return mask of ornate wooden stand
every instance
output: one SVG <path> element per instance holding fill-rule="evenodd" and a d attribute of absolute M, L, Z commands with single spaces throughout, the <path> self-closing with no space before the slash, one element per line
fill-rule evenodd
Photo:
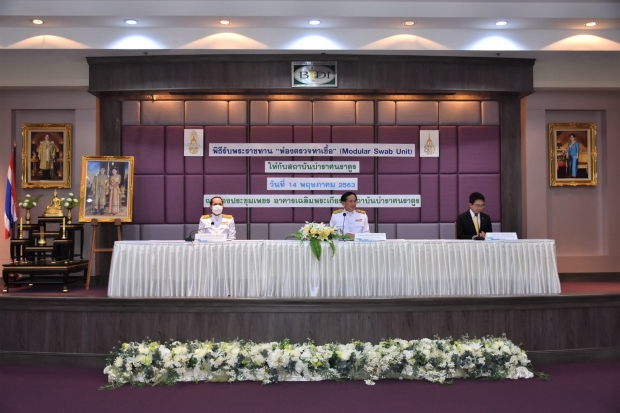
<path fill-rule="evenodd" d="M 41 216 L 36 224 L 29 224 L 21 225 L 21 230 L 10 242 L 10 248 L 11 264 L 3 264 L 3 279 L 4 283 L 3 292 L 9 292 L 9 284 L 63 284 L 63 292 L 68 292 L 68 284 L 79 279 L 86 281 L 86 276 L 77 279 L 68 277 L 71 273 L 82 272 L 86 275 L 85 271 L 88 266 L 88 260 L 83 260 L 83 224 L 65 224 L 63 229 L 63 217 L 45 217 Z M 80 248 L 79 253 L 75 251 L 76 232 L 80 232 Z M 30 276 L 21 278 L 11 278 L 11 274 L 21 274 Z M 62 275 L 62 281 L 54 281 L 52 275 Z M 51 230 L 48 224 L 58 224 L 58 230 Z M 46 276 L 39 279 L 39 275 Z M 27 236 L 22 236 L 25 231 Z"/>

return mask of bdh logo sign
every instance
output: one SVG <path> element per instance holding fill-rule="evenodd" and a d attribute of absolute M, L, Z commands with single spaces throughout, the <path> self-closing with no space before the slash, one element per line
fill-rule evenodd
<path fill-rule="evenodd" d="M 337 87 L 337 62 L 292 62 L 292 87 Z"/>

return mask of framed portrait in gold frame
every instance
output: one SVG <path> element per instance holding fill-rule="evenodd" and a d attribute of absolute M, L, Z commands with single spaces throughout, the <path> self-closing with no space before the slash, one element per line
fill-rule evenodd
<path fill-rule="evenodd" d="M 71 173 L 72 165 L 71 161 L 72 151 L 72 124 L 47 124 L 22 124 L 22 188 L 71 188 Z"/>
<path fill-rule="evenodd" d="M 549 132 L 550 186 L 598 186 L 597 168 L 596 123 L 549 123 Z"/>
<path fill-rule="evenodd" d="M 79 205 L 79 222 L 88 222 L 95 218 L 100 222 L 112 222 L 119 218 L 123 222 L 132 222 L 133 196 L 134 156 L 83 156 L 82 161 L 82 170 L 80 190 L 80 197 L 82 201 Z"/>

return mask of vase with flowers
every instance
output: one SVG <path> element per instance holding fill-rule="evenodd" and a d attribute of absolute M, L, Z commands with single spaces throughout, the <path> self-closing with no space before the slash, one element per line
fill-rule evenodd
<path fill-rule="evenodd" d="M 295 233 L 287 235 L 287 237 L 293 237 L 298 240 L 302 241 L 309 241 L 310 248 L 314 256 L 320 261 L 322 251 L 321 242 L 326 242 L 329 246 L 332 252 L 332 257 L 335 253 L 336 247 L 333 241 L 339 239 L 350 239 L 348 236 L 339 234 L 337 226 L 330 226 L 324 223 L 306 222 L 306 224 Z"/>
<path fill-rule="evenodd" d="M 68 197 L 66 198 L 61 198 L 61 206 L 67 209 L 67 224 L 72 224 L 72 209 L 76 207 L 81 202 L 81 198 L 76 198 L 73 193 L 69 193 Z"/>
<path fill-rule="evenodd" d="M 24 199 L 18 199 L 18 206 L 26 210 L 26 224 L 30 224 L 31 222 L 31 216 L 30 211 L 33 207 L 37 206 L 38 200 L 41 198 L 42 194 L 39 195 L 33 198 L 30 194 L 26 194 Z"/>

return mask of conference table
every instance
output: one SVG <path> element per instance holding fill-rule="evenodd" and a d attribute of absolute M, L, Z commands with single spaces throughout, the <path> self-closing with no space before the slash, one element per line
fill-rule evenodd
<path fill-rule="evenodd" d="M 444 296 L 499 296 L 561 293 L 553 240 L 484 241 L 454 240 L 393 240 L 374 242 L 336 241 L 336 252 L 333 256 L 327 244 L 322 242 L 322 255 L 320 261 L 314 257 L 307 242 L 263 240 L 250 240 L 216 243 L 165 241 L 117 241 L 114 245 L 107 296 L 123 298 L 170 297 L 235 298 L 390 298 Z"/>

